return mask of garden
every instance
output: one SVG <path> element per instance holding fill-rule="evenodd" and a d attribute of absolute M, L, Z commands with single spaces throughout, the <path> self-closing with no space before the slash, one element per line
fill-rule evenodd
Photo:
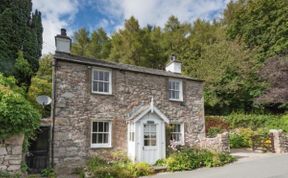
<path fill-rule="evenodd" d="M 227 131 L 229 132 L 229 138 L 230 148 L 253 148 L 253 139 L 255 143 L 256 138 L 261 138 L 266 139 L 260 142 L 264 144 L 270 142 L 269 137 L 269 129 L 280 129 L 287 133 L 288 129 L 288 114 L 278 115 L 273 115 L 249 114 L 233 113 L 227 116 L 206 116 L 206 131 L 207 137 L 214 137 L 218 134 Z M 268 151 L 267 149 L 262 151 Z"/>

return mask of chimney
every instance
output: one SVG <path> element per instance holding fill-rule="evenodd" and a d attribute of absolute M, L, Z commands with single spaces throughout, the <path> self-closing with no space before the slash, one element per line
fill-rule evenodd
<path fill-rule="evenodd" d="M 175 55 L 171 55 L 169 63 L 167 64 L 165 70 L 168 72 L 178 73 L 181 74 L 181 67 L 182 63 L 181 62 L 177 60 Z"/>
<path fill-rule="evenodd" d="M 66 29 L 62 28 L 61 29 L 61 34 L 56 35 L 55 38 L 56 52 L 60 52 L 69 53 L 70 55 L 71 43 L 71 38 L 68 37 L 66 31 Z"/>

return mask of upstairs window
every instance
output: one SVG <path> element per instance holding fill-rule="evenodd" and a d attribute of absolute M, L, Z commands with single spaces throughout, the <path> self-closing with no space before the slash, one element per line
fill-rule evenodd
<path fill-rule="evenodd" d="M 171 124 L 170 140 L 176 142 L 178 144 L 183 145 L 184 143 L 184 125 L 182 124 Z"/>
<path fill-rule="evenodd" d="M 179 80 L 170 79 L 169 82 L 169 99 L 172 100 L 179 101 L 183 101 L 183 97 L 182 82 L 183 81 Z"/>
<path fill-rule="evenodd" d="M 112 126 L 111 128 L 112 123 L 109 121 L 93 121 L 91 127 L 91 146 L 92 148 L 96 148 L 101 147 L 99 148 L 107 147 L 111 147 L 111 136 Z"/>
<path fill-rule="evenodd" d="M 112 94 L 112 74 L 111 70 L 108 70 L 95 68 L 95 69 L 92 70 L 92 93 L 107 94 Z"/>

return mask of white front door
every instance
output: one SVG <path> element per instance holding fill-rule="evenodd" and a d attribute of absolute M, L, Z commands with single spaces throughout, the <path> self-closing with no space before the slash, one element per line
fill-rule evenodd
<path fill-rule="evenodd" d="M 139 135 L 143 138 L 140 138 L 141 146 L 142 146 L 142 150 L 140 150 L 142 158 L 142 160 L 140 161 L 146 162 L 150 164 L 154 164 L 157 160 L 164 158 L 166 153 L 165 146 L 165 124 L 162 119 L 160 119 L 158 115 L 151 113 L 150 113 L 143 117 L 143 118 L 140 123 L 141 130 L 140 128 L 141 135 L 140 133 Z"/>

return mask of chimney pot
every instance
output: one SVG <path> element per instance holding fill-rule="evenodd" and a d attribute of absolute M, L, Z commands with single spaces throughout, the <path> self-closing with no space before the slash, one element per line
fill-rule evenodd
<path fill-rule="evenodd" d="M 66 29 L 65 28 L 61 28 L 61 36 L 67 36 Z"/>

